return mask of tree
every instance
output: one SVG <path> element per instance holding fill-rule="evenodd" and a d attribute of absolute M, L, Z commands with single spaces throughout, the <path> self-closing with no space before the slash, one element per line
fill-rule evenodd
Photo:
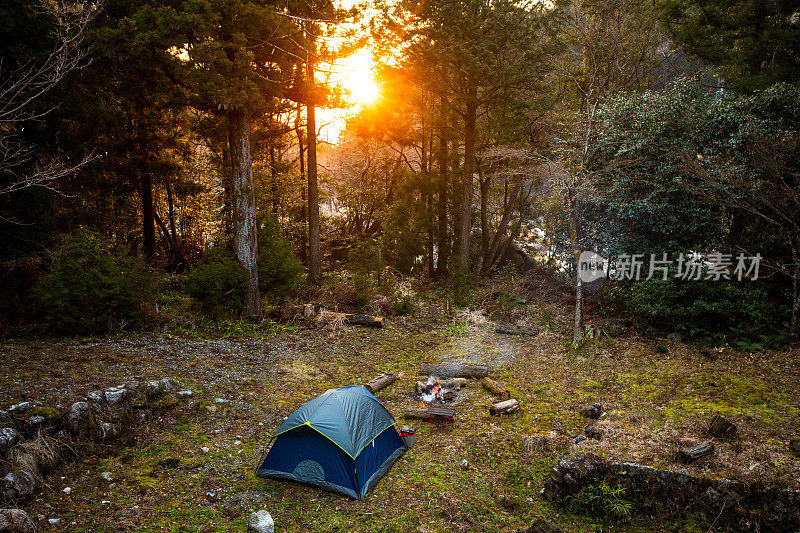
<path fill-rule="evenodd" d="M 656 5 L 661 19 L 673 40 L 689 52 L 719 67 L 725 82 L 743 90 L 755 90 L 779 81 L 796 82 L 800 77 L 800 11 L 796 2 L 781 0 L 756 1 L 750 0 L 727 0 L 711 2 L 703 0 L 657 0 Z"/>

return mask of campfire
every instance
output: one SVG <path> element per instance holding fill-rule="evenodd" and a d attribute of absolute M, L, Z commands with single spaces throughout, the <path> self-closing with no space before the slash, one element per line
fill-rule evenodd
<path fill-rule="evenodd" d="M 442 404 L 455 402 L 459 391 L 462 387 L 466 385 L 466 379 L 460 378 L 453 378 L 441 380 L 435 376 L 431 376 L 424 382 L 418 381 L 415 388 L 420 400 L 420 407 L 425 408 L 431 404 Z"/>

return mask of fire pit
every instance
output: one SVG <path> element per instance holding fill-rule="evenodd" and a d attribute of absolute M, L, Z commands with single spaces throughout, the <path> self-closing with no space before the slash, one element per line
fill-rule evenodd
<path fill-rule="evenodd" d="M 439 404 L 456 403 L 459 391 L 466 385 L 466 379 L 462 378 L 458 378 L 440 379 L 435 376 L 431 376 L 424 382 L 418 380 L 414 389 L 419 397 L 421 407 L 425 407 L 431 404 Z"/>

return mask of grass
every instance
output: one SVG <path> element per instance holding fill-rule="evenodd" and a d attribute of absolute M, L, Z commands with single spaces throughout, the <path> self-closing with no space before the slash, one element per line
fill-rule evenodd
<path fill-rule="evenodd" d="M 74 531 L 112 531 L 122 527 L 137 531 L 245 531 L 249 509 L 268 508 L 281 531 L 518 531 L 540 516 L 559 522 L 567 531 L 672 531 L 703 527 L 703 517 L 649 519 L 632 513 L 630 522 L 582 516 L 542 500 L 538 494 L 551 467 L 563 452 L 581 450 L 658 466 L 670 466 L 676 437 L 701 438 L 703 424 L 714 411 L 728 415 L 744 432 L 742 438 L 718 444 L 719 454 L 712 462 L 689 467 L 691 474 L 740 477 L 748 475 L 788 484 L 800 477 L 798 463 L 785 452 L 787 434 L 800 412 L 795 352 L 764 351 L 751 355 L 723 347 L 712 362 L 705 359 L 690 345 L 666 341 L 664 352 L 653 341 L 622 334 L 585 344 L 577 353 L 566 348 L 568 315 L 551 304 L 521 306 L 519 317 L 548 326 L 535 338 L 502 337 L 493 333 L 491 324 L 453 318 L 439 309 L 437 295 L 425 294 L 427 312 L 389 320 L 384 329 L 279 326 L 233 322 L 167 332 L 77 340 L 17 342 L 1 346 L 0 386 L 2 405 L 60 390 L 73 390 L 73 395 L 135 377 L 150 379 L 171 375 L 196 392 L 194 397 L 176 408 L 153 415 L 149 423 L 122 436 L 117 447 L 88 450 L 83 462 L 60 465 L 30 512 L 60 519 Z M 251 474 L 277 426 L 292 410 L 329 388 L 366 381 L 387 369 L 399 373 L 400 380 L 377 395 L 394 414 L 415 403 L 410 395 L 420 362 L 474 358 L 491 365 L 493 378 L 503 383 L 523 405 L 520 413 L 499 419 L 487 414 L 491 400 L 475 381 L 469 384 L 452 432 L 418 422 L 417 445 L 401 459 L 362 502 L 307 487 L 256 478 Z M 582 432 L 587 422 L 576 412 L 581 405 L 600 400 L 610 414 L 597 423 L 605 433 L 604 441 L 575 444 L 570 436 Z M 241 508 L 226 512 L 226 502 L 235 496 L 247 495 Z M 66 405 L 75 398 L 63 392 L 52 399 Z M 176 469 L 158 465 L 169 458 L 181 459 Z M 116 485 L 99 480 L 103 471 L 111 471 Z M 40 365 L 40 361 L 58 359 L 59 365 Z M 68 483 L 74 490 L 68 497 L 61 491 Z M 752 463 L 764 465 L 749 473 Z"/>

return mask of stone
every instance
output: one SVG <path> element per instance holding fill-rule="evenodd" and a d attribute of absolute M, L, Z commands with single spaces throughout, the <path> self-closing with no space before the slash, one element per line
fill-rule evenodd
<path fill-rule="evenodd" d="M 800 455 L 800 439 L 795 439 L 790 441 L 789 446 L 790 450 L 795 454 Z"/>
<path fill-rule="evenodd" d="M 74 435 L 82 437 L 93 437 L 96 427 L 94 415 L 90 408 L 89 404 L 85 402 L 75 402 L 71 407 L 67 415 L 67 424 L 70 430 Z"/>
<path fill-rule="evenodd" d="M 33 407 L 33 403 L 26 401 L 15 405 L 10 407 L 8 410 L 16 416 L 18 416 L 25 413 Z"/>
<path fill-rule="evenodd" d="M 165 378 L 159 381 L 161 389 L 164 393 L 168 393 L 168 394 L 173 392 L 177 389 L 177 385 L 175 381 L 171 378 Z"/>
<path fill-rule="evenodd" d="M 14 428 L 7 427 L 0 430 L 0 452 L 4 451 L 16 445 L 20 440 L 20 435 Z"/>
<path fill-rule="evenodd" d="M 110 423 L 105 422 L 100 424 L 98 428 L 97 435 L 97 440 L 104 443 L 109 442 L 115 439 L 118 435 L 117 427 Z"/>
<path fill-rule="evenodd" d="M 104 391 L 100 390 L 92 390 L 87 395 L 87 402 L 103 406 L 106 402 L 106 396 Z"/>
<path fill-rule="evenodd" d="M 109 482 L 109 483 L 114 481 L 113 477 L 111 472 L 105 471 L 100 476 L 103 481 Z"/>
<path fill-rule="evenodd" d="M 530 527 L 526 531 L 526 533 L 563 533 L 563 530 L 559 527 L 543 519 L 539 518 L 532 523 Z"/>
<path fill-rule="evenodd" d="M 6 428 L 4 427 L 14 428 L 14 420 L 10 413 L 4 410 L 0 410 L 0 428 Z"/>
<path fill-rule="evenodd" d="M 580 409 L 580 414 L 585 417 L 591 419 L 597 419 L 601 417 L 602 411 L 602 404 L 597 402 L 585 406 Z"/>
<path fill-rule="evenodd" d="M 193 395 L 193 391 L 191 390 L 185 389 L 177 392 L 178 397 L 192 397 Z"/>
<path fill-rule="evenodd" d="M 578 435 L 575 439 L 574 443 L 579 444 L 582 442 L 587 440 L 587 436 L 583 435 Z"/>
<path fill-rule="evenodd" d="M 130 392 L 133 393 L 137 392 L 141 386 L 141 382 L 136 380 L 132 380 L 124 383 L 123 386 L 126 389 Z"/>
<path fill-rule="evenodd" d="M 45 425 L 44 424 L 46 420 L 44 416 L 40 416 L 36 415 L 37 416 L 31 416 L 28 421 L 31 426 L 34 427 L 39 427 L 43 425 Z"/>
<path fill-rule="evenodd" d="M 164 393 L 161 387 L 159 381 L 148 381 L 146 385 L 146 392 L 148 400 L 153 400 L 158 398 Z"/>
<path fill-rule="evenodd" d="M 3 480 L 6 487 L 5 491 L 7 500 L 25 500 L 33 497 L 36 489 L 36 484 L 35 480 L 31 474 L 23 470 L 18 472 L 6 474 Z"/>
<path fill-rule="evenodd" d="M 50 525 L 57 525 L 60 523 L 60 519 L 52 518 L 47 520 Z"/>
<path fill-rule="evenodd" d="M 36 533 L 36 527 L 34 522 L 27 513 L 19 509 L 0 509 L 0 533 Z"/>
<path fill-rule="evenodd" d="M 470 465 L 467 459 L 462 459 L 459 464 L 462 469 L 467 470 L 469 469 Z"/>
<path fill-rule="evenodd" d="M 69 495 L 71 494 L 72 490 L 72 488 L 70 487 L 66 487 L 62 490 L 64 494 Z"/>
<path fill-rule="evenodd" d="M 684 338 L 682 334 L 678 332 L 674 332 L 667 335 L 667 339 L 671 341 L 677 342 L 681 342 Z"/>
<path fill-rule="evenodd" d="M 115 405 L 125 400 L 128 394 L 127 389 L 114 387 L 106 390 L 105 395 L 106 401 L 111 405 Z"/>
<path fill-rule="evenodd" d="M 261 510 L 251 513 L 248 522 L 248 526 L 249 530 L 258 533 L 274 533 L 274 522 L 269 512 L 265 510 Z"/>
<path fill-rule="evenodd" d="M 600 440 L 602 439 L 603 433 L 600 429 L 596 428 L 594 425 L 590 425 L 585 428 L 584 432 L 585 436 L 591 439 Z"/>

